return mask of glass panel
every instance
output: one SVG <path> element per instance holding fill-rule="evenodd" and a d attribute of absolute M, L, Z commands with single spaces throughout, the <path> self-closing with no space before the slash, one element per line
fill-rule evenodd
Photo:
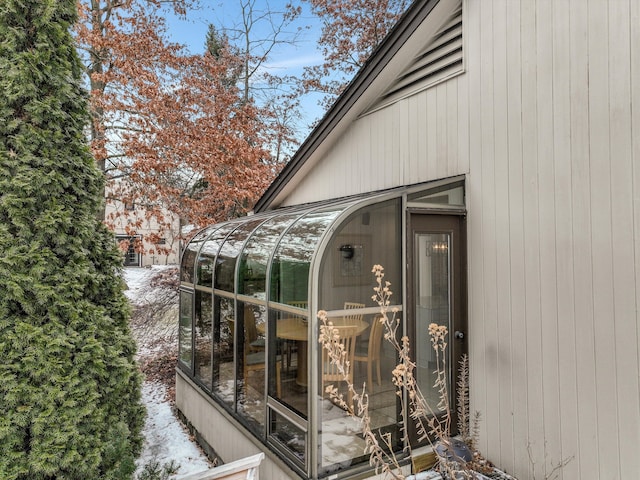
<path fill-rule="evenodd" d="M 238 412 L 249 422 L 250 428 L 260 435 L 264 434 L 265 416 L 265 403 L 266 347 L 265 337 L 266 325 L 266 307 L 238 302 L 238 312 L 242 314 L 243 332 L 242 338 L 236 338 L 238 347 L 241 352 L 241 360 L 238 375 L 238 402 L 237 406 Z"/>
<path fill-rule="evenodd" d="M 348 315 L 331 318 L 335 326 L 355 327 L 355 349 L 350 381 L 359 389 L 366 383 L 372 430 L 391 434 L 394 446 L 401 446 L 400 432 L 397 426 L 400 422 L 400 402 L 393 384 L 391 372 L 396 363 L 396 353 L 392 346 L 383 339 L 384 329 L 375 313 L 363 313 L 362 308 L 378 307 L 372 298 L 376 281 L 371 269 L 375 263 L 385 267 L 385 280 L 390 282 L 392 291 L 391 304 L 401 304 L 402 293 L 401 232 L 401 204 L 399 198 L 390 201 L 365 207 L 355 212 L 338 227 L 325 252 L 319 278 L 319 310 L 349 310 L 354 312 Z M 350 419 L 342 409 L 334 405 L 323 390 L 326 385 L 332 384 L 347 397 L 346 381 L 336 379 L 323 361 L 321 345 L 316 359 L 319 376 L 319 395 L 322 399 L 319 423 L 319 441 L 320 445 L 319 470 L 326 474 L 369 460 L 363 453 L 365 445 L 359 423 Z"/>
<path fill-rule="evenodd" d="M 214 288 L 230 292 L 235 291 L 235 271 L 236 261 L 244 243 L 256 226 L 264 220 L 263 218 L 258 218 L 253 220 L 247 221 L 241 224 L 227 237 L 222 246 L 216 260 L 214 284 Z"/>
<path fill-rule="evenodd" d="M 294 457 L 304 466 L 306 462 L 306 448 L 307 438 L 305 432 L 300 428 L 275 411 L 271 411 L 271 419 L 269 436 L 284 446 L 293 453 Z"/>
<path fill-rule="evenodd" d="M 276 377 L 270 389 L 270 394 L 278 398 L 301 416 L 306 419 L 308 414 L 308 399 L 307 390 L 309 374 L 307 357 L 309 328 L 307 315 L 296 315 L 284 312 L 273 311 L 270 326 L 270 352 L 275 352 L 271 359 L 276 371 Z"/>
<path fill-rule="evenodd" d="M 228 223 L 216 226 L 218 227 L 205 242 L 200 251 L 197 264 L 198 277 L 197 281 L 199 285 L 210 287 L 212 286 L 212 279 L 214 267 L 213 263 L 222 242 L 229 232 L 239 224 L 235 223 Z"/>
<path fill-rule="evenodd" d="M 422 192 L 409 195 L 408 200 L 411 202 L 430 204 L 456 206 L 462 207 L 465 205 L 464 190 L 464 186 L 460 185 L 456 186 L 449 185 L 441 189 L 435 190 L 429 190 L 428 193 Z"/>
<path fill-rule="evenodd" d="M 215 313 L 214 330 L 213 334 L 214 338 L 213 387 L 213 391 L 220 400 L 232 408 L 235 400 L 234 344 L 235 326 L 234 301 L 225 297 L 214 296 Z"/>
<path fill-rule="evenodd" d="M 415 280 L 416 303 L 415 307 L 416 317 L 416 376 L 420 390 L 433 411 L 437 411 L 437 405 L 439 401 L 439 395 L 437 390 L 434 386 L 436 365 L 436 355 L 429 339 L 428 328 L 431 323 L 446 326 L 451 332 L 450 317 L 450 250 L 451 235 L 447 233 L 416 233 L 414 237 L 415 253 Z"/>
<path fill-rule="evenodd" d="M 179 359 L 182 364 L 191 369 L 192 363 L 192 332 L 193 310 L 192 306 L 193 298 L 193 294 L 189 292 L 181 291 L 180 296 L 179 332 L 178 338 L 179 342 Z"/>
<path fill-rule="evenodd" d="M 181 267 L 181 282 L 194 283 L 194 277 L 195 259 L 199 249 L 203 241 L 216 226 L 212 226 L 204 229 L 197 233 L 186 246 L 182 254 Z"/>
<path fill-rule="evenodd" d="M 239 289 L 239 293 L 253 296 L 257 298 L 266 299 L 266 275 L 268 262 L 270 257 L 281 234 L 288 225 L 300 215 L 294 214 L 281 215 L 269 220 L 258 227 L 256 231 L 250 238 L 245 246 L 241 259 Z"/>
<path fill-rule="evenodd" d="M 364 454 L 366 446 L 361 422 L 351 417 L 329 397 L 325 390 L 331 384 L 348 404 L 350 400 L 347 384 L 352 384 L 360 391 L 364 384 L 368 398 L 370 425 L 371 430 L 375 432 L 381 445 L 385 444 L 380 434 L 390 434 L 392 444 L 396 450 L 401 448 L 402 442 L 401 432 L 399 428 L 400 412 L 399 398 L 390 373 L 395 361 L 395 350 L 383 340 L 384 327 L 377 317 L 365 322 L 363 326 L 337 319 L 332 320 L 339 331 L 340 341 L 346 352 L 351 352 L 351 345 L 355 342 L 355 350 L 347 378 L 332 365 L 324 349 L 319 351 L 319 394 L 322 399 L 319 412 L 319 470 L 323 476 L 369 460 L 369 456 Z M 369 367 L 374 380 L 369 384 L 367 378 Z M 378 377 L 378 364 L 382 369 Z M 368 364 L 370 358 L 373 363 Z"/>
<path fill-rule="evenodd" d="M 211 390 L 212 382 L 212 327 L 213 313 L 212 294 L 209 292 L 196 291 L 195 296 L 195 359 L 194 370 L 195 378 L 201 382 L 208 390 Z"/>
<path fill-rule="evenodd" d="M 362 304 L 367 307 L 375 306 L 371 299 L 376 280 L 371 270 L 374 264 L 381 264 L 385 270 L 385 279 L 391 282 L 397 293 L 391 298 L 394 303 L 401 302 L 401 232 L 400 199 L 395 199 L 388 202 L 369 206 L 357 211 L 339 226 L 324 253 L 319 281 L 319 308 L 327 311 L 344 309 L 346 304 Z"/>
<path fill-rule="evenodd" d="M 277 302 L 286 303 L 293 301 L 308 301 L 308 281 L 310 262 L 317 247 L 318 241 L 328 226 L 346 206 L 339 206 L 328 210 L 311 213 L 299 219 L 295 223 L 282 239 L 278 247 L 272 264 L 271 277 L 271 286 L 270 299 Z"/>

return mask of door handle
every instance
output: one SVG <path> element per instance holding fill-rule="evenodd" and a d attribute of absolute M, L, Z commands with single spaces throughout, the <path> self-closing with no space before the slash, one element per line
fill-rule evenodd
<path fill-rule="evenodd" d="M 457 330 L 454 333 L 454 337 L 461 340 L 465 338 L 465 336 L 464 332 Z"/>

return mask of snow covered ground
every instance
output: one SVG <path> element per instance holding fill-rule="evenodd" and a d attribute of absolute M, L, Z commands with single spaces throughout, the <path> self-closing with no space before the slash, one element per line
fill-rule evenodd
<path fill-rule="evenodd" d="M 139 474 L 144 465 L 153 462 L 163 465 L 172 462 L 179 467 L 176 475 L 184 475 L 205 470 L 211 467 L 210 463 L 206 457 L 191 438 L 188 432 L 174 414 L 170 403 L 167 398 L 166 387 L 160 383 L 145 381 L 142 390 L 142 399 L 147 409 L 147 416 L 143 430 L 144 440 L 143 451 L 137 462 Z M 151 268 L 125 268 L 124 277 L 128 287 L 126 294 L 134 306 L 139 306 L 154 299 L 155 289 L 150 285 L 150 281 L 153 276 L 168 267 L 155 266 Z M 139 348 L 139 355 L 151 355 L 155 353 L 153 349 Z"/>
<path fill-rule="evenodd" d="M 173 461 L 179 468 L 177 474 L 182 475 L 199 472 L 208 469 L 211 465 L 194 442 L 190 438 L 188 433 L 181 423 L 175 416 L 169 403 L 166 399 L 166 391 L 163 385 L 145 382 L 142 389 L 142 397 L 147 410 L 147 415 L 143 432 L 145 438 L 142 452 L 137 462 L 139 473 L 146 463 L 156 461 L 162 465 Z"/>

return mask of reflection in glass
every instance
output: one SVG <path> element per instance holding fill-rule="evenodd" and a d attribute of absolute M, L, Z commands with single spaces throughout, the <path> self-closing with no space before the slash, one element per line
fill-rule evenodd
<path fill-rule="evenodd" d="M 306 462 L 306 448 L 307 438 L 304 431 L 281 415 L 274 411 L 271 411 L 270 415 L 271 419 L 269 436 L 287 448 L 303 466 Z"/>
<path fill-rule="evenodd" d="M 221 243 L 229 232 L 239 224 L 236 223 L 223 224 L 219 229 L 215 229 L 208 239 L 204 243 L 198 257 L 197 266 L 197 284 L 204 286 L 211 287 L 214 267 L 213 264 L 215 257 L 218 253 Z"/>
<path fill-rule="evenodd" d="M 381 264 L 385 270 L 385 280 L 391 281 L 393 291 L 397 293 L 391 300 L 400 301 L 402 291 L 400 282 L 402 278 L 401 257 L 401 207 L 399 198 L 386 202 L 365 207 L 356 211 L 337 228 L 323 256 L 321 274 L 318 279 L 319 285 L 319 308 L 329 311 L 342 309 L 346 302 L 364 303 L 368 308 L 375 305 L 371 299 L 376 280 L 371 270 L 374 264 Z M 351 247 L 352 251 L 346 250 L 347 246 Z"/>
<path fill-rule="evenodd" d="M 264 220 L 262 217 L 251 221 L 244 222 L 227 237 L 222 246 L 216 260 L 214 286 L 214 288 L 224 290 L 230 292 L 234 292 L 236 260 L 246 239 L 256 226 Z"/>
<path fill-rule="evenodd" d="M 212 374 L 211 364 L 212 360 L 212 327 L 213 313 L 212 296 L 210 292 L 195 291 L 195 352 L 194 375 L 208 390 L 211 390 Z"/>
<path fill-rule="evenodd" d="M 319 308 L 326 310 L 341 310 L 355 304 L 371 307 L 377 306 L 371 299 L 376 281 L 371 271 L 374 263 L 383 265 L 385 269 L 385 280 L 390 281 L 393 293 L 392 302 L 400 302 L 402 289 L 401 236 L 401 205 L 399 199 L 360 208 L 349 216 L 336 230 L 324 253 L 319 278 Z M 355 310 L 353 315 L 332 319 L 335 325 L 356 325 L 358 319 L 368 325 L 356 335 L 355 355 L 356 361 L 353 367 L 353 382 L 357 387 L 365 384 L 368 396 L 372 430 L 391 433 L 394 445 L 401 445 L 400 431 L 397 426 L 400 420 L 400 404 L 392 378 L 391 372 L 396 363 L 395 351 L 382 337 L 382 330 L 376 322 L 376 314 L 358 314 Z M 351 420 L 342 409 L 334 405 L 324 392 L 320 410 L 319 440 L 320 444 L 319 469 L 324 475 L 369 460 L 363 456 L 364 446 L 360 424 Z M 346 393 L 345 382 L 328 382 L 338 388 L 341 393 Z M 319 351 L 316 359 L 321 378 L 323 370 L 322 357 Z M 344 248 L 347 244 L 353 248 L 353 255 L 347 255 Z M 380 381 L 376 373 L 380 365 Z M 372 373 L 369 379 L 369 367 Z"/>
<path fill-rule="evenodd" d="M 408 196 L 408 201 L 410 202 L 434 205 L 441 205 L 458 206 L 463 207 L 465 204 L 465 194 L 463 185 L 455 186 L 447 185 L 435 191 L 432 189 L 428 190 L 428 193 L 422 192 L 414 193 Z"/>
<path fill-rule="evenodd" d="M 204 229 L 197 233 L 186 246 L 182 255 L 181 266 L 181 281 L 192 284 L 194 281 L 194 265 L 197 253 L 204 239 L 210 234 L 212 230 L 215 230 L 216 226 L 212 226 Z"/>
<path fill-rule="evenodd" d="M 319 240 L 327 227 L 345 207 L 341 206 L 326 210 L 311 213 L 297 220 L 284 236 L 279 245 L 272 263 L 271 278 L 271 289 L 270 296 L 271 300 L 281 303 L 308 300 L 308 282 L 310 262 L 315 251 Z"/>
<path fill-rule="evenodd" d="M 438 392 L 434 387 L 436 363 L 435 352 L 428 341 L 428 327 L 430 323 L 446 326 L 451 331 L 450 318 L 450 235 L 445 233 L 416 233 L 414 240 L 416 247 L 415 287 L 416 295 L 416 338 L 425 340 L 419 341 L 415 347 L 416 355 L 416 376 L 419 387 L 433 411 L 437 411 L 439 396 Z"/>
<path fill-rule="evenodd" d="M 324 394 L 320 404 L 319 419 L 319 471 L 324 476 L 330 473 L 342 470 L 354 465 L 367 462 L 369 457 L 363 454 L 366 446 L 360 421 L 351 417 Z M 380 338 L 383 353 L 381 383 L 375 375 L 371 384 L 367 379 L 367 363 L 356 362 L 353 366 L 353 384 L 359 389 L 365 384 L 368 397 L 370 424 L 371 429 L 376 435 L 391 434 L 391 443 L 396 449 L 401 448 L 402 440 L 400 428 L 400 404 L 396 389 L 392 382 L 391 370 L 395 364 L 394 350 Z M 370 326 L 356 337 L 356 357 L 360 349 L 366 356 L 372 328 Z M 337 388 L 347 398 L 345 385 L 341 382 L 328 382 Z M 365 316 L 365 321 L 371 325 L 376 320 L 375 315 Z M 379 436 L 379 444 L 384 445 L 383 439 Z"/>
<path fill-rule="evenodd" d="M 238 293 L 249 295 L 262 299 L 266 298 L 266 275 L 268 262 L 277 241 L 283 231 L 299 214 L 295 214 L 280 215 L 260 225 L 248 241 L 243 251 L 239 273 L 240 277 L 238 284 Z"/>
<path fill-rule="evenodd" d="M 307 357 L 308 347 L 309 325 L 306 315 L 295 315 L 286 312 L 272 311 L 272 320 L 269 331 L 270 339 L 269 351 L 271 356 L 271 362 L 279 371 L 275 381 L 280 383 L 274 385 L 270 392 L 302 417 L 307 419 L 308 411 L 308 385 L 309 373 Z"/>
<path fill-rule="evenodd" d="M 234 307 L 234 303 L 233 299 L 216 296 L 214 302 L 215 306 L 213 352 L 214 357 L 213 368 L 213 391 L 220 400 L 232 408 L 235 398 L 234 346 L 235 324 Z"/>
<path fill-rule="evenodd" d="M 180 291 L 179 334 L 179 361 L 190 369 L 192 365 L 192 305 L 193 297 L 191 292 Z"/>
<path fill-rule="evenodd" d="M 265 340 L 266 320 L 266 307 L 238 302 L 238 311 L 243 317 L 243 333 L 242 338 L 237 338 L 238 348 L 242 353 L 241 370 L 238 377 L 238 398 L 237 405 L 238 413 L 245 417 L 252 429 L 259 434 L 264 433 L 265 412 L 264 408 L 266 364 L 266 344 Z"/>

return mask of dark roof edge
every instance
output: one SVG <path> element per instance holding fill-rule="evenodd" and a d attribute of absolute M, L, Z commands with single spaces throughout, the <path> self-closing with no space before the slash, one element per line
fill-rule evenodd
<path fill-rule="evenodd" d="M 254 212 L 260 212 L 268 208 L 271 203 L 289 181 L 299 170 L 310 156 L 333 130 L 378 75 L 438 3 L 441 0 L 416 0 L 403 15 L 393 29 L 374 51 L 371 56 L 342 93 L 326 113 L 322 119 L 305 140 L 289 162 L 275 179 L 254 206 Z"/>

